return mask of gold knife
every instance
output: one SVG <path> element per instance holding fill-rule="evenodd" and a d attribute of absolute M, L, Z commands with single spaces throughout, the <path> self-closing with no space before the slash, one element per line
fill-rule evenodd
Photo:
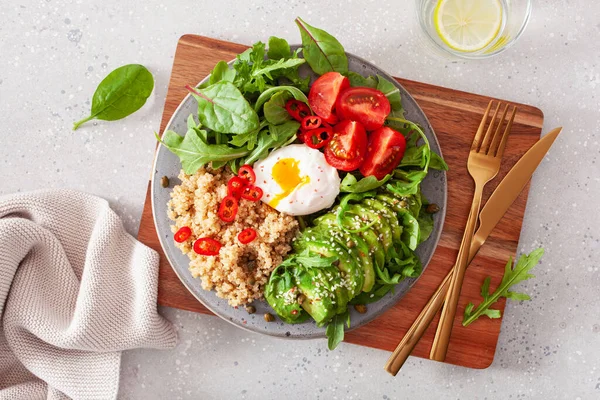
<path fill-rule="evenodd" d="M 561 131 L 562 127 L 554 129 L 533 145 L 511 169 L 494 191 L 483 208 L 479 216 L 480 225 L 473 238 L 470 249 L 469 258 L 469 264 L 487 239 L 493 229 L 501 219 L 523 189 Z M 396 348 L 385 365 L 385 370 L 395 376 L 398 372 L 442 306 L 455 267 L 453 267 L 428 302 Z"/>

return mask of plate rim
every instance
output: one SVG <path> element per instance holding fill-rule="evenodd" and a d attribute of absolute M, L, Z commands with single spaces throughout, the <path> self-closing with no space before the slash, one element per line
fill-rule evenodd
<path fill-rule="evenodd" d="M 157 174 L 157 163 L 161 151 L 166 151 L 159 142 L 154 158 L 152 173 L 150 181 L 151 207 L 154 227 L 164 255 L 173 271 L 189 293 L 207 309 L 216 316 L 240 329 L 282 339 L 297 340 L 307 340 L 321 338 L 325 338 L 324 327 L 322 333 L 311 333 L 304 335 L 282 335 L 254 328 L 237 322 L 222 315 L 200 298 L 182 277 L 170 257 L 160 233 L 156 218 L 157 214 L 154 198 L 155 184 L 155 178 Z M 427 262 L 423 264 L 421 274 L 415 278 L 408 278 L 411 280 L 405 291 L 386 308 L 374 313 L 372 317 L 344 329 L 347 333 L 371 322 L 397 304 L 410 290 L 418 280 L 422 277 L 432 260 L 436 250 L 438 248 L 445 223 L 448 197 L 448 184 L 446 171 L 439 171 L 444 175 L 443 196 L 443 205 L 438 217 L 441 213 L 440 229 L 427 239 L 430 240 L 435 239 L 435 245 Z M 361 57 L 346 51 L 346 55 L 351 57 L 382 72 L 385 78 L 401 88 L 408 94 L 425 120 L 439 151 L 439 155 L 443 158 L 442 149 L 436 134 L 427 116 L 415 99 L 394 77 L 371 62 Z M 178 113 L 192 94 L 188 93 L 180 102 L 163 129 L 161 136 L 173 122 Z M 199 86 L 210 78 L 210 73 L 195 85 Z M 298 44 L 293 44 L 289 47 L 293 49 L 302 46 Z M 234 58 L 226 63 L 230 65 L 238 58 Z M 209 291 L 201 288 L 199 289 L 214 293 L 213 289 Z M 187 267 L 189 272 L 189 263 Z"/>

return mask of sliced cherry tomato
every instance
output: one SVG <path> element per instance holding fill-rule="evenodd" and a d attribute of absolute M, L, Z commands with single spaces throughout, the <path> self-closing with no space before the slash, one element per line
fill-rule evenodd
<path fill-rule="evenodd" d="M 257 235 L 256 231 L 252 228 L 247 228 L 243 230 L 238 234 L 238 240 L 243 244 L 247 244 L 253 241 L 257 236 Z"/>
<path fill-rule="evenodd" d="M 234 220 L 238 210 L 238 200 L 233 196 L 227 195 L 222 201 L 219 206 L 218 215 L 221 220 L 225 222 L 231 222 Z"/>
<path fill-rule="evenodd" d="M 234 197 L 239 200 L 241 197 L 244 190 L 244 189 L 248 184 L 246 180 L 237 176 L 231 178 L 228 182 L 228 195 Z"/>
<path fill-rule="evenodd" d="M 182 226 L 174 235 L 174 239 L 176 242 L 181 243 L 185 241 L 190 237 L 192 232 L 190 228 L 186 226 Z"/>
<path fill-rule="evenodd" d="M 365 87 L 353 87 L 347 89 L 340 93 L 336 103 L 336 112 L 341 119 L 348 119 L 360 122 L 366 130 L 370 131 L 382 127 L 391 110 L 391 105 L 384 93 L 376 89 Z"/>
<path fill-rule="evenodd" d="M 303 140 L 305 144 L 309 147 L 314 149 L 318 149 L 323 147 L 331 140 L 333 136 L 333 132 L 331 127 L 327 126 L 323 126 L 315 129 L 306 130 L 303 135 Z"/>
<path fill-rule="evenodd" d="M 263 190 L 259 187 L 253 186 L 247 186 L 244 190 L 242 194 L 242 198 L 251 201 L 258 201 L 262 198 L 263 194 Z"/>
<path fill-rule="evenodd" d="M 304 117 L 301 123 L 301 129 L 305 130 L 309 130 L 318 128 L 322 125 L 322 121 L 321 117 L 317 116 L 307 116 L 305 117 Z"/>
<path fill-rule="evenodd" d="M 239 177 L 245 180 L 247 184 L 254 184 L 256 180 L 256 175 L 251 166 L 246 164 L 241 166 L 238 171 L 238 177 Z"/>
<path fill-rule="evenodd" d="M 363 162 L 366 154 L 367 146 L 367 137 L 365 129 L 359 122 L 347 120 L 346 119 L 333 127 L 333 136 L 325 148 L 325 156 L 326 160 L 329 164 L 337 169 L 345 171 L 351 171 L 357 169 Z"/>
<path fill-rule="evenodd" d="M 193 246 L 193 250 L 198 254 L 208 256 L 214 256 L 219 254 L 220 248 L 223 246 L 219 242 L 211 238 L 206 237 L 198 239 L 194 242 Z"/>
<path fill-rule="evenodd" d="M 370 133 L 365 160 L 360 169 L 361 174 L 365 176 L 373 175 L 379 180 L 383 178 L 389 173 L 393 171 L 399 164 L 405 152 L 406 146 L 406 141 L 404 135 L 388 127 L 382 127 Z"/>
<path fill-rule="evenodd" d="M 311 115 L 311 111 L 309 106 L 305 103 L 299 100 L 291 99 L 286 102 L 285 107 L 288 113 L 296 120 L 300 122 L 307 116 Z"/>
<path fill-rule="evenodd" d="M 345 89 L 351 86 L 349 79 L 337 72 L 327 72 L 317 79 L 311 86 L 308 97 L 309 104 L 313 111 L 325 121 L 330 124 L 336 124 L 338 119 L 334 113 L 335 104 L 339 94 Z"/>

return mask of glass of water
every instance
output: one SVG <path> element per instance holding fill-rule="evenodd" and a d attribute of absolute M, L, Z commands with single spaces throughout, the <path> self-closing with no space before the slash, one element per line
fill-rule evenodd
<path fill-rule="evenodd" d="M 416 7 L 418 19 L 428 43 L 438 51 L 447 56 L 471 59 L 479 59 L 489 57 L 504 51 L 514 43 L 524 32 L 530 17 L 532 5 L 530 0 L 416 0 Z"/>

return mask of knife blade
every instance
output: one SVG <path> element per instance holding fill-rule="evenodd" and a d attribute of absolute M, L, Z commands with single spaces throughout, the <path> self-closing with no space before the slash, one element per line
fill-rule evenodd
<path fill-rule="evenodd" d="M 554 129 L 533 145 L 510 170 L 491 195 L 480 213 L 480 225 L 474 236 L 470 249 L 469 258 L 470 263 L 489 236 L 491 232 L 504 215 L 508 209 L 516 199 L 527 183 L 562 129 L 560 126 Z M 446 292 L 449 286 L 454 269 L 452 268 L 404 336 L 386 363 L 385 370 L 395 376 L 398 372 L 443 305 Z"/>
<path fill-rule="evenodd" d="M 480 225 L 475 233 L 470 247 L 469 262 L 473 259 L 479 249 L 487 239 L 491 232 L 507 211 L 519 195 L 550 148 L 555 140 L 562 130 L 562 126 L 552 130 L 532 146 L 517 162 L 511 169 L 496 188 L 481 211 L 479 217 Z"/>

